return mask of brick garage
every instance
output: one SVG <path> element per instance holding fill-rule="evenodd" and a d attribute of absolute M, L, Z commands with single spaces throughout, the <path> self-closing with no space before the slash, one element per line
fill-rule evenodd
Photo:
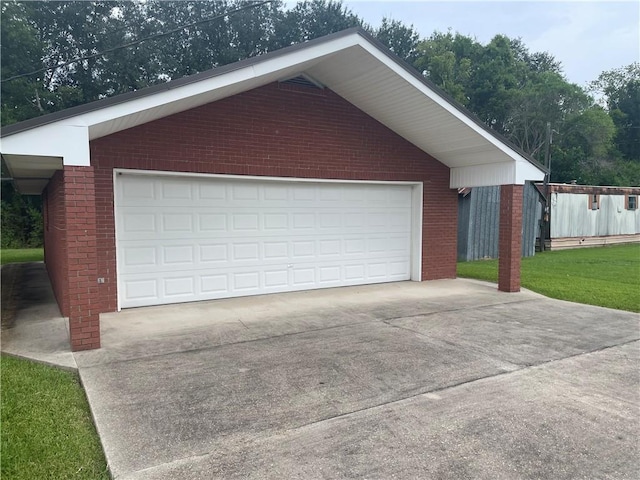
<path fill-rule="evenodd" d="M 306 179 L 388 183 L 406 182 L 420 187 L 420 232 L 411 238 L 420 240 L 417 270 L 414 280 L 455 278 L 458 185 L 503 184 L 500 244 L 500 290 L 518 291 L 522 190 L 520 181 L 540 179 L 542 172 L 527 158 L 487 131 L 420 77 L 418 85 L 410 85 L 419 77 L 361 30 L 351 30 L 187 79 L 172 82 L 172 88 L 159 86 L 5 128 L 3 153 L 21 191 L 41 190 L 45 204 L 45 261 L 62 314 L 69 318 L 72 350 L 100 347 L 99 314 L 117 310 L 119 304 L 118 271 L 114 193 L 114 171 L 168 172 L 241 176 L 249 178 Z M 333 61 L 354 56 L 372 71 L 380 70 L 380 81 L 390 79 L 398 83 L 387 93 L 373 82 L 366 100 L 346 85 L 354 80 L 340 62 L 309 68 L 309 63 L 323 57 L 313 50 L 330 48 L 335 43 Z M 425 112 L 385 114 L 384 100 L 392 94 L 405 95 L 408 105 L 415 105 L 415 96 L 425 102 Z M 429 117 L 449 116 L 453 126 L 444 134 L 430 136 Z M 270 75 L 225 82 L 227 76 L 259 65 Z M 463 159 L 465 142 L 494 146 L 495 151 Z M 45 169 L 50 179 L 36 182 Z M 41 143 L 34 147 L 32 135 L 38 135 Z M 330 71 L 340 76 L 334 85 Z M 85 135 L 76 125 L 88 125 Z M 308 66 L 298 71 L 295 61 Z M 469 139 L 469 129 L 478 130 Z M 440 120 L 431 129 L 440 128 Z"/>

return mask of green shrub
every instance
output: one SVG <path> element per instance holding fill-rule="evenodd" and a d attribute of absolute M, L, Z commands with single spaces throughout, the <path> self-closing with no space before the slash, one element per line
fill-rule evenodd
<path fill-rule="evenodd" d="M 11 185 L 3 185 L 2 192 L 2 200 L 0 204 L 1 227 L 0 247 L 4 249 L 9 248 L 13 249 L 20 248 L 35 248 L 42 247 L 43 243 L 43 223 L 41 203 L 41 197 L 24 196 L 17 193 Z"/>

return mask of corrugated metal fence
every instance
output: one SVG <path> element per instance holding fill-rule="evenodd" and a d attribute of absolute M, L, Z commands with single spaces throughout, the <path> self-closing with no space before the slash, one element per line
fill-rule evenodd
<path fill-rule="evenodd" d="M 500 187 L 495 185 L 490 187 L 475 187 L 465 196 L 459 194 L 458 225 L 458 261 L 465 261 L 498 257 L 499 214 L 500 206 Z M 542 208 L 539 195 L 533 183 L 527 182 L 524 187 L 523 200 L 523 224 L 522 253 L 523 257 L 534 256 L 536 240 L 539 230 L 539 221 Z"/>

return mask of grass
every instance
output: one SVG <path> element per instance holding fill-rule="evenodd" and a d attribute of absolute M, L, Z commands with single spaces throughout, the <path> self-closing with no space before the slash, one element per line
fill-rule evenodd
<path fill-rule="evenodd" d="M 521 281 L 523 287 L 553 298 L 635 312 L 640 312 L 640 244 L 587 248 L 537 253 L 534 257 L 522 258 Z M 477 261 L 458 263 L 457 272 L 458 276 L 496 282 L 498 278 L 498 260 L 481 260 Z"/>
<path fill-rule="evenodd" d="M 0 477 L 14 480 L 29 479 L 89 479 L 93 480 L 109 479 L 106 463 L 92 419 L 84 392 L 75 373 L 12 357 L 2 356 L 0 360 L 1 406 L 1 454 Z"/>
<path fill-rule="evenodd" d="M 42 261 L 44 257 L 44 250 L 41 248 L 35 248 L 31 249 L 4 249 L 0 250 L 0 264 L 15 263 L 25 262 Z"/>

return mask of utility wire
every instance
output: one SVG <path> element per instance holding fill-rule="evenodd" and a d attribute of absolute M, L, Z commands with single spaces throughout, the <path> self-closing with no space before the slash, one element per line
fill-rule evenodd
<path fill-rule="evenodd" d="M 170 30 L 156 34 L 140 39 L 96 53 L 76 58 L 67 62 L 50 67 L 46 67 L 0 80 L 0 83 L 3 83 L 40 73 L 61 68 L 81 61 L 93 58 L 122 49 L 128 48 L 149 40 L 155 40 L 162 37 L 168 36 L 181 30 L 201 24 L 210 22 L 224 17 L 233 15 L 242 11 L 252 8 L 258 7 L 272 2 L 275 0 L 266 0 L 256 3 L 254 3 L 211 17 L 180 26 Z"/>

